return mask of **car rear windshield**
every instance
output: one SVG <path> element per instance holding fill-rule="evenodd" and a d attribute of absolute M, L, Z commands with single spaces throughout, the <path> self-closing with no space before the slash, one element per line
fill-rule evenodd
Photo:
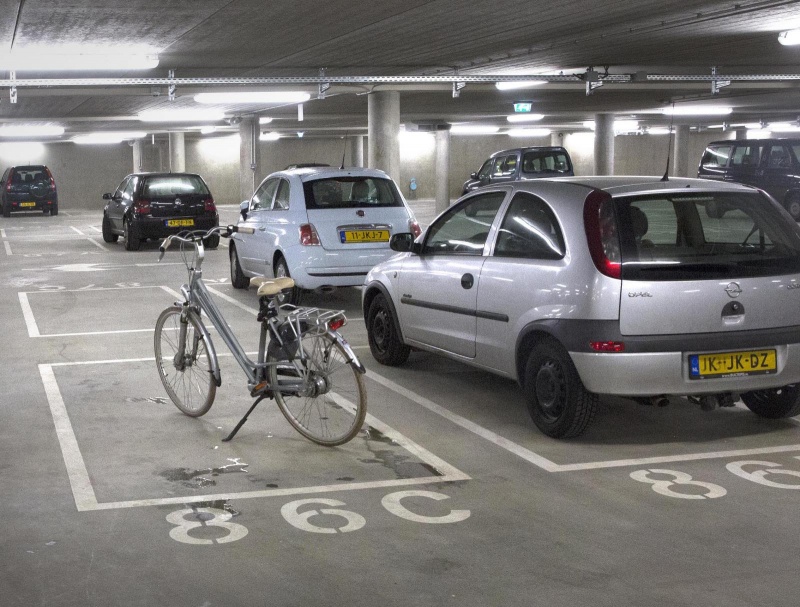
<path fill-rule="evenodd" d="M 166 175 L 162 176 L 151 176 L 147 177 L 143 185 L 142 194 L 143 198 L 152 198 L 176 196 L 197 194 L 202 195 L 208 195 L 209 191 L 202 179 L 196 175 Z"/>
<path fill-rule="evenodd" d="M 528 174 L 551 173 L 567 173 L 571 171 L 569 160 L 565 153 L 557 151 L 530 151 L 524 153 L 522 159 L 522 172 Z"/>
<path fill-rule="evenodd" d="M 307 209 L 330 209 L 380 207 L 398 207 L 403 206 L 403 202 L 393 182 L 387 179 L 368 177 L 352 177 L 351 176 L 311 180 L 304 183 L 304 189 Z"/>
<path fill-rule="evenodd" d="M 619 231 L 623 279 L 652 281 L 722 279 L 778 275 L 800 272 L 800 227 L 768 197 L 758 192 L 749 193 L 665 194 L 619 198 L 615 199 L 615 210 Z"/>
<path fill-rule="evenodd" d="M 12 180 L 12 184 L 17 184 L 32 183 L 49 180 L 48 172 L 46 166 L 21 166 L 14 169 Z"/>

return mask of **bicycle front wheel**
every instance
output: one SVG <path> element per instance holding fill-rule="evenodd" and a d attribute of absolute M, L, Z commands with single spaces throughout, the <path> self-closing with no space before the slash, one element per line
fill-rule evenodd
<path fill-rule="evenodd" d="M 186 415 L 196 417 L 204 415 L 210 408 L 215 398 L 216 386 L 213 376 L 209 353 L 210 348 L 203 336 L 198 320 L 191 313 L 187 319 L 186 333 L 182 350 L 184 356 L 179 356 L 180 351 L 181 307 L 175 306 L 163 310 L 156 323 L 154 341 L 156 364 L 163 385 L 173 403 Z"/>
<path fill-rule="evenodd" d="M 291 425 L 307 439 L 324 446 L 336 446 L 346 443 L 357 435 L 365 420 L 367 403 L 365 386 L 362 376 L 349 362 L 344 350 L 336 340 L 327 334 L 319 335 L 303 335 L 301 342 L 305 357 L 304 362 L 299 359 L 299 351 L 293 361 L 284 361 L 267 369 L 271 385 L 278 386 L 292 384 L 301 386 L 295 393 L 285 393 L 275 390 L 274 394 L 279 408 Z M 268 362 L 279 362 L 273 356 Z"/>

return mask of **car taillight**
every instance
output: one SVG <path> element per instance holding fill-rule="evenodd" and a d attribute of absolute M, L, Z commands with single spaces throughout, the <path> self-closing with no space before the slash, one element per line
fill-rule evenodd
<path fill-rule="evenodd" d="M 321 244 L 316 230 L 312 224 L 302 224 L 299 229 L 300 235 L 300 244 L 304 246 L 317 246 Z"/>
<path fill-rule="evenodd" d="M 418 222 L 412 219 L 409 219 L 408 224 L 410 232 L 414 235 L 415 239 L 420 235 L 422 231 L 420 226 Z"/>
<path fill-rule="evenodd" d="M 618 230 L 611 195 L 599 190 L 595 190 L 587 196 L 584 206 L 584 223 L 589 250 L 593 261 L 598 271 L 610 278 L 621 279 L 621 256 Z"/>
<path fill-rule="evenodd" d="M 204 200 L 204 207 L 206 212 L 213 213 L 211 212 L 216 212 L 216 207 L 213 198 L 208 198 Z"/>
<path fill-rule="evenodd" d="M 135 213 L 140 214 L 145 214 L 150 213 L 151 209 L 150 204 L 150 200 L 144 199 L 137 199 L 134 203 L 133 208 Z"/>
<path fill-rule="evenodd" d="M 593 351 L 600 352 L 609 352 L 616 353 L 625 351 L 625 346 L 624 342 L 610 341 L 594 341 L 590 342 L 590 346 Z"/>
<path fill-rule="evenodd" d="M 50 189 L 53 191 L 57 190 L 56 189 L 55 181 L 53 176 L 49 169 L 50 168 L 45 169 L 49 178 L 50 184 Z"/>
<path fill-rule="evenodd" d="M 6 185 L 6 191 L 10 191 L 11 190 L 12 178 L 14 173 L 12 170 L 10 173 L 9 171 L 8 179 Z"/>

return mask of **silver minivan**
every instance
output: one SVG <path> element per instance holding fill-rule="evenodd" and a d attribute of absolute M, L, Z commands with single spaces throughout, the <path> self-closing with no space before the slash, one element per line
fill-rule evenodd
<path fill-rule="evenodd" d="M 365 281 L 363 305 L 372 355 L 382 364 L 403 364 L 412 347 L 438 353 L 519 381 L 525 391 L 533 421 L 547 436 L 568 437 L 582 433 L 595 415 L 598 394 L 615 394 L 651 404 L 665 404 L 669 395 L 685 395 L 707 409 L 732 405 L 739 397 L 756 414 L 775 419 L 800 413 L 800 228 L 772 198 L 752 187 L 694 179 L 661 180 L 656 177 L 586 177 L 538 180 L 482 189 L 466 196 L 434 220 L 422 236 L 394 235 L 390 246 L 401 253 L 372 269 Z"/>

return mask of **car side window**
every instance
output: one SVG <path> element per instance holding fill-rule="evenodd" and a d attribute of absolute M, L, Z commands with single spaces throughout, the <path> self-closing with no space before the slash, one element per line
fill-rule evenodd
<path fill-rule="evenodd" d="M 504 157 L 498 157 L 496 160 L 494 170 L 492 176 L 496 178 L 499 177 L 506 177 L 511 176 L 516 172 L 517 158 L 516 154 L 512 154 Z"/>
<path fill-rule="evenodd" d="M 279 179 L 272 179 L 267 180 L 261 184 L 254 194 L 250 202 L 250 211 L 268 209 L 271 207 L 273 198 L 279 181 Z"/>
<path fill-rule="evenodd" d="M 290 189 L 289 182 L 281 178 L 272 208 L 274 210 L 288 210 L 289 206 L 290 196 L 289 197 Z"/>
<path fill-rule="evenodd" d="M 791 153 L 787 145 L 772 145 L 769 150 L 767 158 L 767 168 L 788 168 L 792 166 Z"/>
<path fill-rule="evenodd" d="M 505 196 L 505 192 L 493 192 L 472 197 L 458 206 L 454 207 L 429 228 L 423 249 L 422 254 L 449 254 L 481 256 L 492 225 Z"/>
<path fill-rule="evenodd" d="M 117 199 L 122 198 L 123 192 L 131 178 L 130 177 L 126 177 L 115 191 L 112 198 Z"/>
<path fill-rule="evenodd" d="M 487 180 L 490 178 L 494 161 L 494 159 L 488 159 L 482 166 L 478 173 L 478 179 L 483 180 Z"/>
<path fill-rule="evenodd" d="M 127 182 L 123 191 L 122 192 L 122 196 L 123 200 L 128 201 L 132 201 L 134 189 L 137 181 L 135 177 L 131 177 Z"/>
<path fill-rule="evenodd" d="M 726 145 L 722 146 L 715 146 L 707 148 L 701 160 L 701 165 L 705 167 L 719 168 L 726 167 L 732 151 L 732 145 Z"/>
<path fill-rule="evenodd" d="M 494 252 L 494 257 L 508 257 L 532 259 L 562 259 L 565 253 L 564 239 L 556 218 L 549 206 L 541 199 L 529 193 L 520 192 L 515 195 L 510 204 L 499 231 Z"/>
<path fill-rule="evenodd" d="M 730 162 L 731 166 L 737 167 L 740 166 L 751 166 L 755 167 L 759 165 L 762 151 L 764 147 L 763 144 L 746 144 L 744 145 L 736 145 L 733 152 Z"/>

